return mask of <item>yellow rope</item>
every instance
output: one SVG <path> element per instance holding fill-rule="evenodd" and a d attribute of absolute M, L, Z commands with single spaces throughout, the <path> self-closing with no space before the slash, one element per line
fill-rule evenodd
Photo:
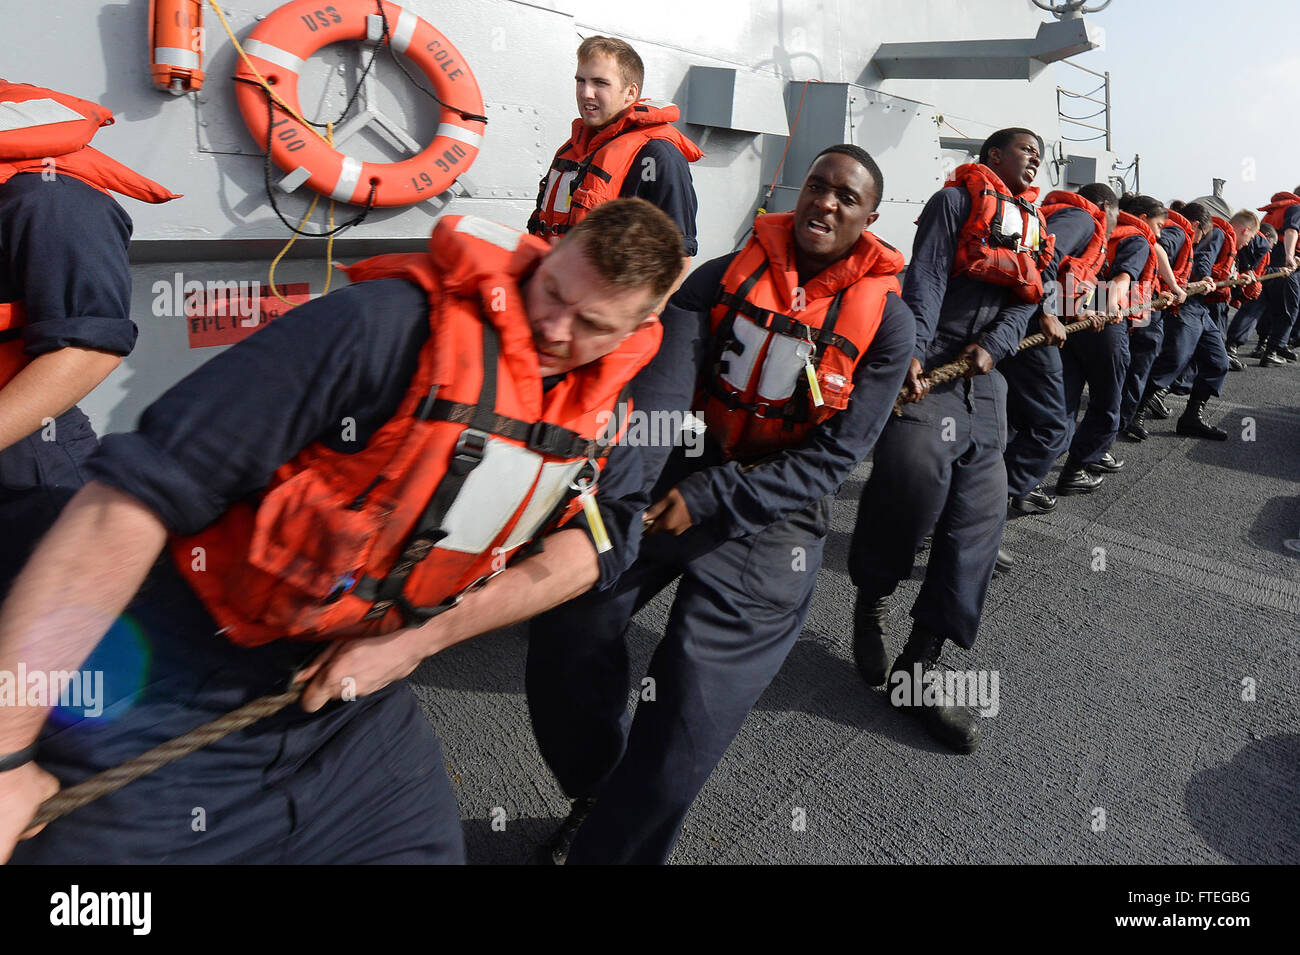
<path fill-rule="evenodd" d="M 216 0 L 207 0 L 217 14 L 228 36 L 245 65 L 272 99 L 301 124 L 303 128 L 318 136 L 333 148 L 333 124 L 329 123 L 323 136 L 296 111 L 277 95 L 273 88 L 252 63 L 230 26 L 220 5 Z M 294 305 L 281 294 L 275 280 L 275 274 L 278 264 L 297 240 L 299 232 L 311 217 L 321 196 L 316 194 L 294 233 L 273 260 L 269 268 L 268 279 L 273 294 L 287 305 Z M 328 293 L 332 279 L 332 255 L 335 199 L 331 198 L 329 205 L 326 257 L 327 271 L 322 294 Z"/>
<path fill-rule="evenodd" d="M 292 116 L 308 131 L 329 142 L 295 110 L 276 94 L 273 88 L 252 63 L 227 21 L 223 11 L 217 0 L 208 0 L 220 19 L 231 41 L 245 65 L 267 92 L 270 97 Z"/>

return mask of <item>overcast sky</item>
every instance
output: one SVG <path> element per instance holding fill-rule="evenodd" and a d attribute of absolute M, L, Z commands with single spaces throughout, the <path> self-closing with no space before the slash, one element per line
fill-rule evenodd
<path fill-rule="evenodd" d="M 1300 181 L 1300 4 L 1290 0 L 1113 0 L 1108 8 L 1086 18 L 1105 29 L 1105 47 L 1073 58 L 1083 66 L 1111 73 L 1112 147 L 1126 163 L 1140 153 L 1141 190 L 1165 201 L 1210 194 L 1213 177 L 1225 178 L 1224 198 L 1233 208 L 1262 206 L 1275 191 L 1291 191 Z M 1088 93 L 1089 75 L 1056 65 L 1059 86 Z M 1082 117 L 1097 107 L 1075 100 L 1064 111 Z"/>

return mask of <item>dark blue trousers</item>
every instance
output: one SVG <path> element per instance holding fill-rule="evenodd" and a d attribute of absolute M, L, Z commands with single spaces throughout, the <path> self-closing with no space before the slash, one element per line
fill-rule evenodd
<path fill-rule="evenodd" d="M 1150 385 L 1155 388 L 1168 388 L 1191 361 L 1196 361 L 1197 369 L 1192 386 L 1192 395 L 1200 397 L 1220 394 L 1228 369 L 1226 349 L 1222 333 L 1209 311 L 1203 307 L 1189 307 L 1185 302 L 1177 316 L 1167 315 L 1165 319 L 1165 344 L 1151 371 Z"/>
<path fill-rule="evenodd" d="M 1260 320 L 1265 308 L 1265 301 L 1262 295 L 1258 298 L 1244 303 L 1236 312 L 1229 325 L 1226 337 L 1226 345 L 1239 347 L 1247 342 L 1251 331 L 1259 322 L 1262 336 L 1264 327 Z"/>
<path fill-rule="evenodd" d="M 1009 495 L 1021 498 L 1039 485 L 1050 471 L 1053 464 L 1070 443 L 1066 421 L 1065 382 L 1063 374 L 1061 349 L 1051 346 L 1041 346 L 1010 356 L 999 363 L 998 369 L 1007 382 L 1007 415 L 1009 439 L 1004 457 Z"/>
<path fill-rule="evenodd" d="M 609 591 L 588 593 L 531 621 L 526 676 L 528 702 L 539 749 L 569 797 L 596 796 L 596 802 L 571 846 L 569 864 L 607 863 L 660 864 L 668 860 L 690 806 L 796 641 L 809 609 L 829 527 L 831 501 L 829 497 L 751 536 L 724 540 L 708 526 L 696 526 L 679 537 L 659 535 L 644 539 L 638 559 Z M 632 683 L 625 638 L 629 620 L 648 600 L 680 577 L 668 624 L 643 681 Z M 639 692 L 634 718 L 628 711 L 629 685 Z"/>
<path fill-rule="evenodd" d="M 1069 449 L 1070 457 L 1082 464 L 1096 463 L 1109 449 L 1119 430 L 1123 388 L 1130 361 L 1127 322 L 1106 325 L 1100 332 L 1079 332 L 1068 337 L 1062 352 L 1065 385 L 1066 425 L 1071 435 Z M 1089 392 L 1089 403 L 1082 420 L 1076 423 L 1085 382 Z"/>
<path fill-rule="evenodd" d="M 176 761 L 56 821 L 31 840 L 17 844 L 14 862 L 61 864 L 178 863 L 460 863 L 465 860 L 459 817 L 437 738 L 404 680 L 375 693 L 307 715 L 297 704 Z M 216 626 L 164 556 L 135 601 L 82 667 L 104 673 L 103 715 L 54 711 L 41 736 L 37 762 L 67 787 L 263 695 L 281 691 L 292 669 L 316 656 L 322 646 L 280 641 L 254 649 L 240 649 L 214 633 Z"/>
<path fill-rule="evenodd" d="M 1157 311 L 1152 313 L 1150 323 L 1144 326 L 1134 326 L 1129 337 L 1130 361 L 1124 384 L 1120 410 L 1121 428 L 1127 427 L 1132 421 L 1148 382 L 1151 369 L 1162 349 L 1165 325 L 1165 313 Z"/>
<path fill-rule="evenodd" d="M 1268 324 L 1268 344 L 1272 349 L 1286 346 L 1293 332 L 1300 310 L 1300 270 L 1286 277 L 1263 283 L 1263 293 L 1261 297 L 1265 302 L 1265 312 Z"/>
<path fill-rule="evenodd" d="M 974 644 L 1005 521 L 1007 481 L 1003 456 L 1006 446 L 1006 383 L 995 369 L 991 374 L 942 384 L 920 402 L 904 405 L 902 417 L 891 417 L 874 449 L 872 472 L 862 494 L 848 563 L 854 584 L 871 597 L 891 594 L 900 580 L 909 577 L 918 547 L 925 536 L 934 531 L 924 583 L 911 611 L 915 622 L 969 649 Z"/>

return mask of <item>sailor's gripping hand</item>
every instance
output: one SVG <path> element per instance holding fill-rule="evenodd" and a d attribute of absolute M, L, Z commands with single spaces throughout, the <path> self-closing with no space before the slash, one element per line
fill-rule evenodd
<path fill-rule="evenodd" d="M 386 635 L 339 640 L 329 644 L 318 657 L 297 675 L 295 682 L 308 682 L 301 699 L 301 706 L 308 712 L 314 712 L 333 699 L 353 700 L 373 693 L 410 674 L 425 657 L 433 653 L 425 627 L 403 629 Z"/>
<path fill-rule="evenodd" d="M 966 378 L 972 378 L 976 376 L 989 374 L 993 369 L 995 364 L 991 355 L 977 343 L 969 343 L 960 355 L 959 359 L 966 359 L 969 363 L 969 367 L 965 375 Z"/>
<path fill-rule="evenodd" d="M 43 801 L 56 793 L 60 787 L 57 779 L 34 763 L 28 763 L 15 769 L 0 773 L 0 864 L 7 863 L 17 842 L 36 835 L 45 825 L 28 830 L 27 826 L 34 816 Z"/>
<path fill-rule="evenodd" d="M 643 532 L 647 535 L 665 533 L 680 535 L 693 525 L 693 520 L 683 497 L 677 489 L 673 488 L 661 499 L 645 511 L 643 517 Z"/>

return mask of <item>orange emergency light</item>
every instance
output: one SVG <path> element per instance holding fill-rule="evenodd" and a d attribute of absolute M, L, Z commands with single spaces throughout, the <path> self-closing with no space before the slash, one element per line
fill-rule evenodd
<path fill-rule="evenodd" d="M 204 38 L 202 23 L 202 0 L 150 0 L 150 27 L 151 73 L 155 87 L 177 95 L 200 90 L 203 84 L 202 57 Z"/>

